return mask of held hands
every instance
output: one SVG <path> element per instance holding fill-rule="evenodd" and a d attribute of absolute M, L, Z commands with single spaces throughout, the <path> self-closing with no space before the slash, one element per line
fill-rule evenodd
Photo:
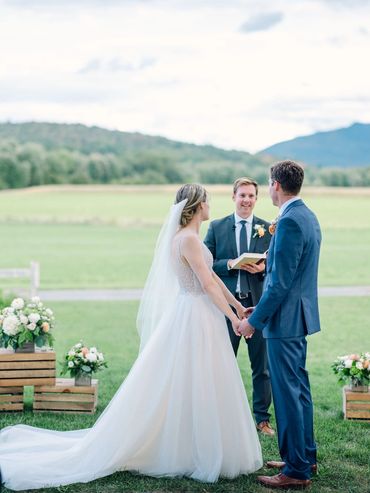
<path fill-rule="evenodd" d="M 250 307 L 246 308 L 239 303 L 235 308 L 237 310 L 237 314 L 239 318 L 239 321 L 236 317 L 232 322 L 232 325 L 234 332 L 237 336 L 242 336 L 246 338 L 250 338 L 254 335 L 255 330 L 249 323 L 247 319 L 252 313 L 254 311 L 254 307 Z"/>

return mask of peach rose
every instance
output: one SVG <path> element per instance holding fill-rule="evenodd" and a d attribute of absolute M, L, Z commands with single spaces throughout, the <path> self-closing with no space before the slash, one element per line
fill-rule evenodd
<path fill-rule="evenodd" d="M 42 324 L 42 328 L 44 332 L 48 332 L 50 330 L 50 326 L 48 322 L 43 322 Z"/>
<path fill-rule="evenodd" d="M 86 356 L 89 352 L 89 349 L 86 347 L 82 347 L 81 349 L 81 353 L 82 353 L 85 358 Z"/>
<path fill-rule="evenodd" d="M 369 368 L 370 364 L 370 361 L 366 360 L 363 362 L 363 368 L 365 369 Z"/>
<path fill-rule="evenodd" d="M 360 358 L 361 357 L 357 354 L 351 354 L 349 357 L 349 359 L 356 361 L 358 361 Z"/>
<path fill-rule="evenodd" d="M 263 227 L 262 227 L 260 228 L 259 228 L 257 232 L 258 232 L 259 237 L 263 237 L 265 233 L 265 231 Z"/>

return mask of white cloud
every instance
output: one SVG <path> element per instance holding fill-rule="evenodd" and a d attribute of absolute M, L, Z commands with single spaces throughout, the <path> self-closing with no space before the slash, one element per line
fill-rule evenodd
<path fill-rule="evenodd" d="M 2 11 L 0 26 L 3 41 L 0 47 L 0 120 L 37 120 L 77 122 L 165 136 L 176 139 L 255 151 L 279 141 L 299 135 L 349 124 L 355 121 L 370 121 L 370 105 L 367 97 L 370 80 L 366 62 L 370 48 L 370 37 L 365 20 L 370 13 L 370 2 L 342 2 L 337 10 L 330 1 L 288 0 L 231 0 L 227 2 L 204 0 L 144 1 L 80 1 L 52 2 L 39 0 L 30 2 L 0 0 Z M 254 20 L 256 28 L 269 18 L 264 30 L 255 30 L 248 36 L 238 30 L 242 22 Z M 24 8 L 26 4 L 38 10 Z"/>

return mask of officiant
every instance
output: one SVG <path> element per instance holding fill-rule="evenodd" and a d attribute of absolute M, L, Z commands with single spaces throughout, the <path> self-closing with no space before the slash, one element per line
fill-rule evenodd
<path fill-rule="evenodd" d="M 243 176 L 234 181 L 232 199 L 235 204 L 235 212 L 225 217 L 211 222 L 204 242 L 211 252 L 214 258 L 213 269 L 226 286 L 245 307 L 256 306 L 262 294 L 265 268 L 265 262 L 244 265 L 239 269 L 231 269 L 231 263 L 244 252 L 262 253 L 268 250 L 271 237 L 269 230 L 270 223 L 252 214 L 258 197 L 258 182 Z M 246 340 L 252 373 L 253 387 L 253 411 L 257 425 L 257 429 L 264 435 L 273 436 L 275 432 L 270 424 L 271 386 L 267 360 L 266 345 L 262 335 L 262 331 L 256 331 L 252 338 Z M 231 343 L 236 357 L 241 337 L 236 335 L 228 319 L 226 319 Z"/>

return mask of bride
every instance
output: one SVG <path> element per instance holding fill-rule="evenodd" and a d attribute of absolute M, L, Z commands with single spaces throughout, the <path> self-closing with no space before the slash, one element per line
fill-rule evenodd
<path fill-rule="evenodd" d="M 5 428 L 0 435 L 0 466 L 5 486 L 13 491 L 56 486 L 89 481 L 120 471 L 133 471 L 152 476 L 184 476 L 205 482 L 215 482 L 221 476 L 231 478 L 256 471 L 262 466 L 261 449 L 239 371 L 229 339 L 224 316 L 229 317 L 236 332 L 241 322 L 229 306 L 234 306 L 240 318 L 244 317 L 243 308 L 212 271 L 212 255 L 198 237 L 201 223 L 209 218 L 209 208 L 206 190 L 199 185 L 187 185 L 180 187 L 174 204 L 160 234 L 152 266 L 147 280 L 138 314 L 138 327 L 141 337 L 140 353 L 130 372 L 103 413 L 91 429 L 62 432 L 20 425 Z"/>

